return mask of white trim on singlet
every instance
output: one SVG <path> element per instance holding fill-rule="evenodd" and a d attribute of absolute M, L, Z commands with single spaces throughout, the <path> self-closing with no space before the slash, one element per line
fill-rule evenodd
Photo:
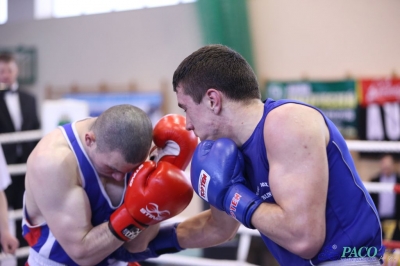
<path fill-rule="evenodd" d="M 124 200 L 124 197 L 127 185 L 126 175 L 125 174 L 124 181 L 124 188 L 118 205 L 114 206 L 113 205 L 110 198 L 106 192 L 102 182 L 96 171 L 85 150 L 80 139 L 75 126 L 76 122 L 75 122 L 71 124 L 72 129 L 81 150 L 84 155 L 93 169 L 100 188 L 102 193 L 104 197 L 107 201 L 110 207 L 111 208 L 115 210 L 121 206 Z"/>
<path fill-rule="evenodd" d="M 59 127 L 63 134 L 65 139 L 66 139 L 67 142 L 70 149 L 73 153 L 75 157 L 77 162 L 78 162 L 78 160 L 74 151 L 71 143 L 66 132 L 62 126 L 59 126 Z M 82 183 L 82 187 L 84 188 L 86 183 L 84 178 L 83 176 L 83 172 L 82 174 L 81 169 L 82 168 L 78 167 L 80 174 L 80 178 Z"/>
<path fill-rule="evenodd" d="M 71 123 L 71 127 L 74 134 L 77 142 L 82 152 L 88 161 L 90 165 L 94 171 L 101 193 L 108 203 L 109 207 L 114 210 L 118 208 L 122 205 L 124 198 L 123 194 L 124 196 L 126 189 L 126 175 L 125 177 L 124 188 L 118 205 L 114 206 L 113 205 L 110 198 L 106 192 L 97 172 L 96 172 L 94 167 L 87 154 L 83 146 L 81 141 L 80 141 L 78 133 L 77 133 L 75 125 L 78 121 Z M 66 132 L 63 127 L 59 127 L 61 128 L 65 138 L 67 141 L 71 150 L 73 153 L 78 163 L 78 159 L 77 157 L 70 141 L 68 137 Z M 84 189 L 86 182 L 80 167 L 78 167 L 80 172 L 80 176 L 82 181 L 82 185 Z"/>
<path fill-rule="evenodd" d="M 42 257 L 49 258 L 53 247 L 56 240 L 50 229 L 49 227 L 49 232 L 46 240 L 42 246 L 40 248 L 39 253 Z"/>

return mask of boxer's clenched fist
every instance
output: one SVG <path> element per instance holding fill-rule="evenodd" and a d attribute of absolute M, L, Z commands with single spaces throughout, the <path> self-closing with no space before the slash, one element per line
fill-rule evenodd
<path fill-rule="evenodd" d="M 193 190 L 183 171 L 170 163 L 161 161 L 156 164 L 154 161 L 145 161 L 131 176 L 129 182 L 124 198 L 124 204 L 112 214 L 109 223 L 109 227 L 116 237 L 124 241 L 127 241 L 134 238 L 143 230 L 149 226 L 153 225 L 170 218 L 180 213 L 187 207 L 191 200 L 193 195 Z"/>
<path fill-rule="evenodd" d="M 151 151 L 150 158 L 156 161 L 164 161 L 169 162 L 181 169 L 185 170 L 191 159 L 194 151 L 198 143 L 198 139 L 193 131 L 186 130 L 186 117 L 176 114 L 171 114 L 163 117 L 156 124 L 153 131 L 153 141 L 155 145 Z"/>

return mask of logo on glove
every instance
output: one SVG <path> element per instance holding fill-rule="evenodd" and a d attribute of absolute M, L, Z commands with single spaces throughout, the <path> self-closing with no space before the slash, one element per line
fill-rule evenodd
<path fill-rule="evenodd" d="M 161 221 L 163 220 L 170 215 L 170 212 L 167 210 L 162 211 L 158 210 L 158 205 L 154 203 L 150 203 L 146 206 L 145 210 L 144 208 L 141 208 L 140 212 L 146 216 L 154 220 Z M 150 208 L 148 205 L 151 205 Z"/>
<path fill-rule="evenodd" d="M 199 183 L 198 184 L 198 191 L 199 196 L 208 202 L 208 186 L 210 181 L 210 177 L 208 173 L 203 170 L 200 173 Z"/>
<path fill-rule="evenodd" d="M 230 207 L 230 215 L 234 218 L 236 219 L 236 210 L 239 203 L 240 199 L 242 196 L 240 194 L 236 193 L 235 193 L 231 200 Z"/>
<path fill-rule="evenodd" d="M 138 228 L 132 225 L 130 225 L 130 226 L 124 229 L 123 228 L 122 234 L 126 237 L 132 240 L 133 239 L 137 237 L 142 230 L 141 230 Z"/>

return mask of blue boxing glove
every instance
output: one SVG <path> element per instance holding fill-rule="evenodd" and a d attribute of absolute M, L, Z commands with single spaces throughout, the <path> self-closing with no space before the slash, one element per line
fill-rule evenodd
<path fill-rule="evenodd" d="M 115 251 L 112 255 L 113 258 L 120 261 L 131 262 L 136 262 L 143 261 L 150 258 L 155 258 L 163 254 L 174 253 L 184 250 L 179 244 L 177 239 L 176 228 L 178 224 L 162 227 L 157 235 L 149 244 L 146 250 L 142 252 L 136 253 L 131 253 L 122 246 Z"/>
<path fill-rule="evenodd" d="M 247 187 L 243 172 L 244 166 L 244 160 L 242 155 L 236 145 L 231 139 L 226 138 L 222 138 L 215 141 L 205 140 L 198 145 L 193 156 L 191 166 L 191 179 L 192 187 L 198 195 L 213 206 L 229 214 L 248 228 L 255 229 L 251 223 L 251 218 L 255 211 L 262 202 L 262 199 L 253 192 Z"/>

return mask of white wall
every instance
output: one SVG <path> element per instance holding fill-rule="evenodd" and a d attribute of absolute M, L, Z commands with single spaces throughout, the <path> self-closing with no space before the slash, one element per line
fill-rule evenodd
<path fill-rule="evenodd" d="M 350 76 L 356 78 L 368 76 L 375 77 L 390 76 L 394 71 L 400 76 L 400 1 L 396 0 L 304 0 L 300 1 L 282 0 L 248 0 L 256 66 L 260 81 L 268 79 L 297 79 L 305 77 L 316 79 L 340 79 Z"/>
<path fill-rule="evenodd" d="M 43 89 L 47 85 L 68 87 L 75 83 L 85 86 L 96 86 L 103 82 L 110 84 L 121 84 L 128 85 L 131 81 L 137 84 L 139 90 L 159 90 L 162 82 L 167 82 L 171 87 L 168 101 L 175 101 L 171 86 L 173 72 L 184 57 L 201 46 L 201 39 L 196 10 L 194 4 L 184 4 L 175 6 L 164 7 L 68 18 L 33 21 L 23 21 L 0 25 L 0 47 L 7 47 L 19 45 L 36 46 L 38 50 L 38 82 L 30 89 L 42 97 Z M 174 106 L 170 111 L 178 111 L 174 102 L 168 106 Z"/>

